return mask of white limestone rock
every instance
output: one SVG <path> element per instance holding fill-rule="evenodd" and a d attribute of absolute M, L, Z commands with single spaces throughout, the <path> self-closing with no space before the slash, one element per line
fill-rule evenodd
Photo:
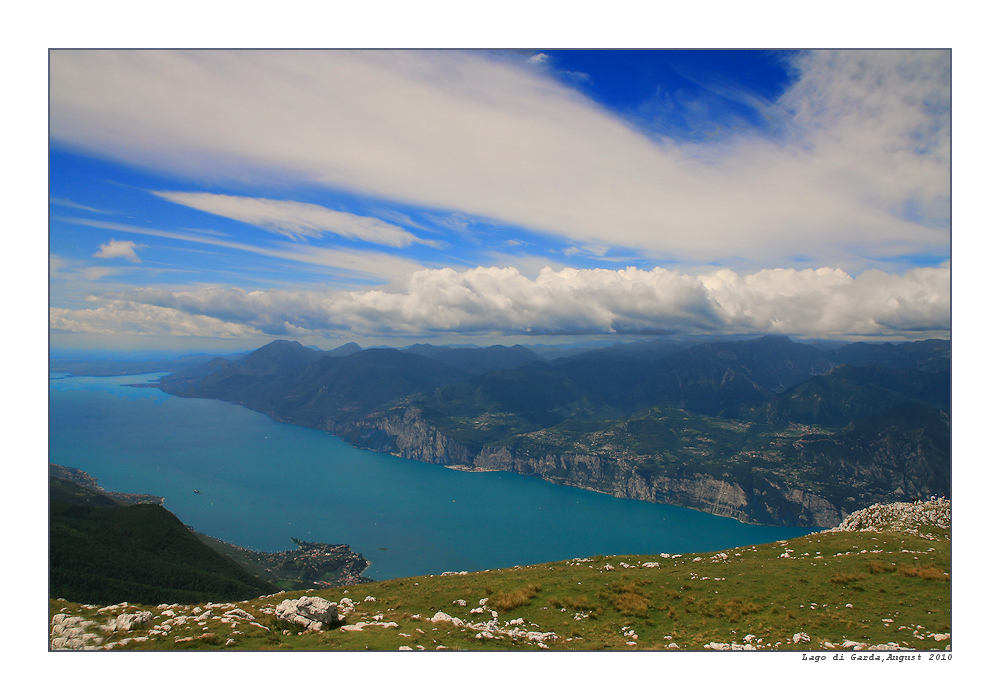
<path fill-rule="evenodd" d="M 126 632 L 147 627 L 150 623 L 152 619 L 152 612 L 144 610 L 133 613 L 121 613 L 111 622 L 105 625 L 103 629 L 109 633 L 120 632 Z"/>
<path fill-rule="evenodd" d="M 446 613 L 440 611 L 435 613 L 430 620 L 431 623 L 450 623 L 457 627 L 464 627 L 464 622 L 457 618 L 453 617 Z"/>
<path fill-rule="evenodd" d="M 254 620 L 255 618 L 251 614 L 240 608 L 235 608 L 225 612 L 222 618 L 232 618 L 234 617 L 246 620 Z"/>
<path fill-rule="evenodd" d="M 279 619 L 289 621 L 304 627 L 309 631 L 318 631 L 336 625 L 341 619 L 336 604 L 325 599 L 315 596 L 303 596 L 294 600 L 290 599 L 282 601 L 275 609 L 275 614 Z"/>

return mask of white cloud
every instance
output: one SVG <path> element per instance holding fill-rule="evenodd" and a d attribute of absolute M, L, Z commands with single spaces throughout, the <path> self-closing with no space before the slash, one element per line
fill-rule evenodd
<path fill-rule="evenodd" d="M 746 276 L 726 269 L 696 276 L 668 270 L 543 269 L 534 280 L 511 268 L 420 270 L 397 286 L 359 291 L 295 290 L 247 290 L 209 286 L 185 290 L 135 289 L 102 297 L 100 309 L 83 311 L 53 309 L 60 329 L 97 328 L 103 320 L 120 328 L 124 318 L 138 328 L 146 314 L 154 328 L 166 328 L 171 321 L 201 329 L 214 320 L 229 332 L 305 335 L 420 336 L 439 334 L 473 335 L 687 333 L 783 333 L 807 337 L 836 337 L 949 335 L 950 329 L 950 270 L 944 266 L 911 270 L 900 276 L 871 270 L 853 277 L 840 270 L 825 268 L 810 270 L 773 269 Z"/>
<path fill-rule="evenodd" d="M 49 257 L 49 273 L 50 277 L 56 276 L 71 263 L 64 258 L 50 252 Z"/>
<path fill-rule="evenodd" d="M 148 335 L 193 336 L 223 338 L 262 336 L 260 331 L 252 327 L 226 322 L 207 316 L 186 313 L 175 309 L 123 301 L 111 301 L 96 309 L 80 309 L 72 310 L 56 308 L 50 309 L 50 330 L 103 335 Z"/>
<path fill-rule="evenodd" d="M 578 246 L 573 246 L 563 250 L 563 254 L 568 256 L 581 255 L 586 255 L 597 258 L 605 258 L 609 251 L 608 246 L 594 243 Z"/>
<path fill-rule="evenodd" d="M 415 243 L 434 244 L 420 239 L 400 227 L 373 217 L 368 217 L 332 210 L 318 205 L 299 202 L 195 192 L 154 192 L 157 196 L 182 205 L 261 227 L 286 236 L 292 240 L 302 242 L 309 238 L 319 238 L 325 233 L 332 233 L 347 238 L 365 241 L 393 247 L 404 247 Z"/>
<path fill-rule="evenodd" d="M 80 273 L 86 280 L 91 281 L 99 280 L 105 277 L 116 275 L 122 271 L 118 268 L 97 266 L 89 266 L 80 268 Z"/>
<path fill-rule="evenodd" d="M 134 263 L 140 263 L 141 261 L 135 251 L 137 244 L 132 241 L 118 241 L 113 238 L 108 243 L 100 245 L 99 251 L 92 255 L 96 258 L 115 258 L 119 257 L 127 259 Z"/>
<path fill-rule="evenodd" d="M 99 214 L 108 214 L 108 212 L 95 208 L 77 203 L 67 198 L 51 198 L 49 204 L 77 209 Z"/>
<path fill-rule="evenodd" d="M 920 254 L 948 255 L 948 227 L 925 225 L 946 217 L 950 195 L 950 54 L 946 52 L 821 52 L 796 59 L 797 80 L 768 115 L 776 126 L 772 134 L 743 133 L 705 145 L 651 140 L 576 92 L 526 64 L 468 52 L 339 51 L 333 52 L 153 52 L 55 51 L 51 57 L 51 130 L 53 141 L 109 157 L 189 175 L 246 180 L 259 175 L 302 180 L 416 206 L 483 217 L 565 237 L 573 243 L 635 248 L 655 258 L 694 262 L 742 259 L 756 269 L 807 257 L 817 266 L 844 264 L 863 270 L 882 258 Z"/>
<path fill-rule="evenodd" d="M 396 256 L 373 251 L 357 251 L 328 247 L 320 247 L 297 243 L 283 243 L 273 248 L 241 243 L 228 237 L 219 238 L 214 235 L 205 235 L 172 231 L 94 220 L 65 217 L 58 217 L 60 221 L 103 229 L 189 242 L 252 253 L 257 255 L 315 265 L 359 274 L 374 281 L 385 281 L 421 268 L 418 264 Z"/>

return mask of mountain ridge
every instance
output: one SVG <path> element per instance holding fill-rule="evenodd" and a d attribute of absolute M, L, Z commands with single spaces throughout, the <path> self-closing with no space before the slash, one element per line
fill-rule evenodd
<path fill-rule="evenodd" d="M 172 394 L 230 400 L 284 421 L 329 431 L 360 447 L 449 466 L 512 471 L 627 498 L 682 505 L 751 522 L 825 527 L 876 498 L 942 495 L 950 490 L 950 344 L 946 341 L 872 345 L 856 343 L 825 350 L 777 335 L 755 339 L 694 345 L 643 345 L 635 355 L 612 347 L 547 362 L 527 349 L 410 347 L 411 352 L 382 348 L 365 350 L 340 358 L 324 357 L 305 348 L 271 344 L 246 356 L 243 366 L 253 366 L 258 352 L 268 372 L 241 373 L 238 367 L 192 368 L 161 379 L 160 388 Z M 931 408 L 932 412 L 894 410 L 908 403 Z M 272 362 L 283 352 L 291 357 L 285 364 Z M 860 432 L 858 426 L 871 424 L 883 427 Z M 887 421 L 902 421 L 894 433 Z M 860 364 L 838 362 L 845 357 Z"/>

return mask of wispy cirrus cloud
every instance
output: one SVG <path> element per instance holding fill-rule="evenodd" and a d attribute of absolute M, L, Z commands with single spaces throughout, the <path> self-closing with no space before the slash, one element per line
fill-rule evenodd
<path fill-rule="evenodd" d="M 360 216 L 346 212 L 338 211 L 310 203 L 198 192 L 152 192 L 158 196 L 175 203 L 263 228 L 285 236 L 295 241 L 302 242 L 309 238 L 320 238 L 326 233 L 376 244 L 400 248 L 416 243 L 427 245 L 438 245 L 435 241 L 422 240 L 401 227 L 374 217 Z"/>
<path fill-rule="evenodd" d="M 55 142 L 127 162 L 200 177 L 242 179 L 252 170 L 395 202 L 492 219 L 580 243 L 637 249 L 652 258 L 691 264 L 737 259 L 759 269 L 794 260 L 806 249 L 815 265 L 848 265 L 858 271 L 889 256 L 948 255 L 949 231 L 942 217 L 950 200 L 950 54 L 946 51 L 808 51 L 792 59 L 793 85 L 775 104 L 761 106 L 775 126 L 769 133 L 737 132 L 704 144 L 651 138 L 542 71 L 517 61 L 477 52 L 152 52 L 52 52 L 52 137 Z"/>
<path fill-rule="evenodd" d="M 50 198 L 50 204 L 59 206 L 72 208 L 99 214 L 108 214 L 106 211 L 89 206 L 80 204 L 67 198 Z"/>
<path fill-rule="evenodd" d="M 190 242 L 227 249 L 242 251 L 259 255 L 356 273 L 372 281 L 384 282 L 422 268 L 418 264 L 396 256 L 374 251 L 358 251 L 335 248 L 318 247 L 299 243 L 280 243 L 275 248 L 243 243 L 228 236 L 222 237 L 177 231 L 170 231 L 104 221 L 69 217 L 59 217 L 59 221 L 101 229 Z"/>

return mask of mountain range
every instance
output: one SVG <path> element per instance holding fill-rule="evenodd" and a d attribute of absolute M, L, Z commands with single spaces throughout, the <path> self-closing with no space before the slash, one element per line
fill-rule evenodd
<path fill-rule="evenodd" d="M 506 470 L 624 497 L 683 506 L 758 523 L 826 527 L 838 524 L 846 514 L 877 502 L 950 494 L 951 342 L 939 339 L 905 343 L 852 343 L 836 347 L 799 343 L 780 335 L 754 339 L 704 342 L 645 341 L 546 359 L 525 346 L 464 348 L 417 345 L 401 350 L 350 345 L 324 352 L 289 341 L 275 341 L 246 355 L 216 359 L 184 368 L 159 380 L 161 390 L 178 396 L 212 398 L 240 404 L 278 420 L 329 431 L 360 447 L 471 470 Z"/>

